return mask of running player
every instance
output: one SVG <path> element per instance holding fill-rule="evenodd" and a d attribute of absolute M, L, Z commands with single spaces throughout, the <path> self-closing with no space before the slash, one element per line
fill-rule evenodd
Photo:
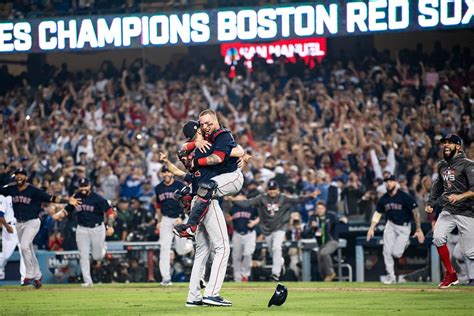
<path fill-rule="evenodd" d="M 413 198 L 408 194 L 399 189 L 397 179 L 393 174 L 384 179 L 387 192 L 382 196 L 377 204 L 376 209 L 373 215 L 370 227 L 367 233 L 367 242 L 374 236 L 375 228 L 384 213 L 387 221 L 385 227 L 383 237 L 383 253 L 386 270 L 388 274 L 382 281 L 385 284 L 395 284 L 396 280 L 394 266 L 394 258 L 400 258 L 409 244 L 411 228 L 411 222 L 413 218 L 416 226 L 414 237 L 417 237 L 420 244 L 424 242 L 424 235 L 421 229 L 420 216 L 418 206 Z"/>
<path fill-rule="evenodd" d="M 112 236 L 114 232 L 113 226 L 114 220 L 114 214 L 113 210 L 107 201 L 103 197 L 92 191 L 91 184 L 87 178 L 80 178 L 78 181 L 78 192 L 74 195 L 83 201 L 78 206 L 69 205 L 52 216 L 54 220 L 58 220 L 66 216 L 73 211 L 77 212 L 77 216 L 78 224 L 76 234 L 76 240 L 80 256 L 80 265 L 84 283 L 81 285 L 84 287 L 93 287 L 93 282 L 90 271 L 90 261 L 89 257 L 92 252 L 92 260 L 100 261 L 105 257 L 106 251 L 106 247 L 105 240 L 106 236 Z M 107 229 L 104 223 L 104 215 L 106 215 Z"/>
<path fill-rule="evenodd" d="M 16 228 L 25 265 L 26 271 L 24 280 L 22 286 L 33 284 L 37 290 L 42 287 L 42 275 L 34 250 L 33 241 L 40 228 L 40 223 L 39 214 L 42 209 L 41 203 L 68 203 L 75 206 L 80 204 L 80 200 L 73 197 L 67 199 L 59 196 L 53 196 L 40 189 L 37 188 L 27 182 L 28 179 L 26 170 L 22 168 L 18 168 L 14 173 L 16 185 L 9 185 L 0 189 L 0 194 L 7 196 L 11 196 L 14 213 L 17 223 Z"/>

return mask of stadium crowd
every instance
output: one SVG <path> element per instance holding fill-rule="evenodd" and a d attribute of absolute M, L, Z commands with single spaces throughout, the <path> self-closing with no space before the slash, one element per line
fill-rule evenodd
<path fill-rule="evenodd" d="M 78 177 L 89 177 L 97 191 L 114 205 L 117 213 L 114 236 L 108 240 L 157 241 L 153 188 L 161 181 L 158 173 L 163 165 L 158 156 L 163 151 L 174 161 L 177 144 L 183 141 L 181 127 L 186 120 L 195 119 L 201 110 L 210 108 L 218 112 L 220 122 L 234 131 L 237 141 L 253 157 L 244 168 L 244 195 L 265 190 L 269 180 L 274 179 L 283 192 L 294 195 L 321 190 L 317 198 L 295 208 L 287 238 L 297 240 L 321 200 L 329 210 L 353 221 L 369 221 L 376 202 L 385 189 L 382 178 L 386 172 L 397 175 L 401 188 L 413 195 L 423 211 L 436 171 L 436 163 L 442 156 L 438 142 L 441 137 L 453 131 L 463 138 L 467 157 L 474 155 L 472 115 L 474 100 L 474 67 L 472 51 L 457 46 L 449 53 L 437 42 L 431 54 L 426 54 L 420 44 L 416 50 L 401 50 L 395 60 L 386 52 L 375 52 L 362 58 L 325 59 L 311 70 L 301 59 L 289 64 L 282 57 L 271 64 L 255 56 L 252 71 L 239 62 L 231 79 L 228 66 L 221 62 L 187 59 L 171 63 L 163 68 L 138 59 L 119 68 L 105 60 L 100 69 L 71 72 L 65 63 L 59 68 L 45 64 L 39 77 L 11 76 L 6 66 L 0 69 L 0 101 L 1 113 L 0 168 L 2 184 L 10 182 L 10 173 L 21 166 L 27 170 L 32 184 L 56 195 L 72 195 L 77 188 Z M 39 248 L 54 250 L 75 250 L 74 218 L 54 223 L 45 208 L 42 228 L 35 241 Z M 431 220 L 423 215 L 425 223 Z"/>

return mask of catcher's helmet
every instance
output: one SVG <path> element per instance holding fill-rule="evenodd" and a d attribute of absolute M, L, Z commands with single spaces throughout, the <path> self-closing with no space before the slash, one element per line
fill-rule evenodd
<path fill-rule="evenodd" d="M 288 293 L 287 287 L 281 284 L 278 284 L 273 295 L 268 303 L 268 307 L 271 307 L 272 305 L 281 306 L 286 300 Z"/>

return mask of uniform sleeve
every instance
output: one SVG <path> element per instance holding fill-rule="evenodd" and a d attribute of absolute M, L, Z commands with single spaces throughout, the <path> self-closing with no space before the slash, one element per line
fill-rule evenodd
<path fill-rule="evenodd" d="M 406 199 L 405 206 L 408 210 L 412 211 L 418 207 L 418 205 L 414 199 L 408 194 L 406 194 Z"/>
<path fill-rule="evenodd" d="M 473 191 L 474 193 L 474 161 L 470 160 L 469 159 L 467 165 L 466 163 L 466 168 L 465 170 L 468 183 L 469 191 Z"/>
<path fill-rule="evenodd" d="M 284 203 L 289 203 L 293 204 L 306 203 L 312 200 L 313 199 L 310 195 L 306 195 L 295 197 L 291 197 L 284 194 L 283 196 L 284 198 Z"/>
<path fill-rule="evenodd" d="M 385 212 L 384 208 L 383 199 L 381 198 L 377 203 L 376 208 L 376 212 L 384 214 L 383 213 Z"/>
<path fill-rule="evenodd" d="M 52 196 L 46 192 L 37 188 L 35 188 L 34 194 L 34 198 L 43 202 L 47 202 L 47 203 L 51 202 Z"/>
<path fill-rule="evenodd" d="M 107 201 L 107 200 L 104 199 L 102 197 L 98 202 L 97 206 L 99 211 L 104 213 L 108 211 L 111 207 Z"/>
<path fill-rule="evenodd" d="M 213 146 L 214 151 L 217 151 L 222 152 L 227 156 L 229 156 L 232 150 L 236 145 L 234 140 L 231 134 L 227 132 L 225 132 L 218 136 L 215 140 Z"/>
<path fill-rule="evenodd" d="M 237 205 L 242 208 L 258 207 L 261 204 L 262 196 L 260 195 L 253 198 L 247 200 L 239 201 L 233 201 L 233 205 Z"/>
<path fill-rule="evenodd" d="M 75 207 L 71 205 L 68 204 L 65 208 L 65 210 L 69 213 L 73 212 L 74 210 L 75 212 Z"/>
<path fill-rule="evenodd" d="M 444 190 L 442 181 L 441 168 L 442 167 L 438 166 L 438 176 L 434 182 L 432 186 L 429 198 L 427 202 L 427 205 L 432 206 L 434 205 L 436 201 L 442 194 Z"/>

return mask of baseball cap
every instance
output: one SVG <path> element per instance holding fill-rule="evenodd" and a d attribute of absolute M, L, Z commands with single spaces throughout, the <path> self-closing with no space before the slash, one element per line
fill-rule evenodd
<path fill-rule="evenodd" d="M 270 180 L 267 185 L 267 189 L 271 190 L 278 189 L 279 187 L 278 183 L 274 180 Z"/>
<path fill-rule="evenodd" d="M 15 170 L 14 175 L 21 174 L 25 175 L 26 176 L 27 176 L 27 172 L 26 169 L 22 168 L 19 168 Z"/>
<path fill-rule="evenodd" d="M 384 178 L 384 182 L 389 181 L 397 181 L 397 179 L 395 175 L 389 175 Z"/>
<path fill-rule="evenodd" d="M 195 135 L 199 127 L 199 122 L 192 120 L 190 120 L 185 123 L 183 127 L 183 133 L 187 139 L 192 139 Z"/>
<path fill-rule="evenodd" d="M 440 142 L 443 143 L 448 141 L 461 146 L 463 145 L 463 140 L 458 135 L 450 133 L 451 134 L 446 135 L 446 136 L 441 138 Z"/>
<path fill-rule="evenodd" d="M 169 168 L 165 165 L 161 168 L 160 172 L 161 170 L 162 173 L 166 172 L 170 172 Z"/>
<path fill-rule="evenodd" d="M 78 184 L 79 187 L 88 186 L 90 185 L 90 181 L 86 178 L 80 178 L 79 177 Z"/>

